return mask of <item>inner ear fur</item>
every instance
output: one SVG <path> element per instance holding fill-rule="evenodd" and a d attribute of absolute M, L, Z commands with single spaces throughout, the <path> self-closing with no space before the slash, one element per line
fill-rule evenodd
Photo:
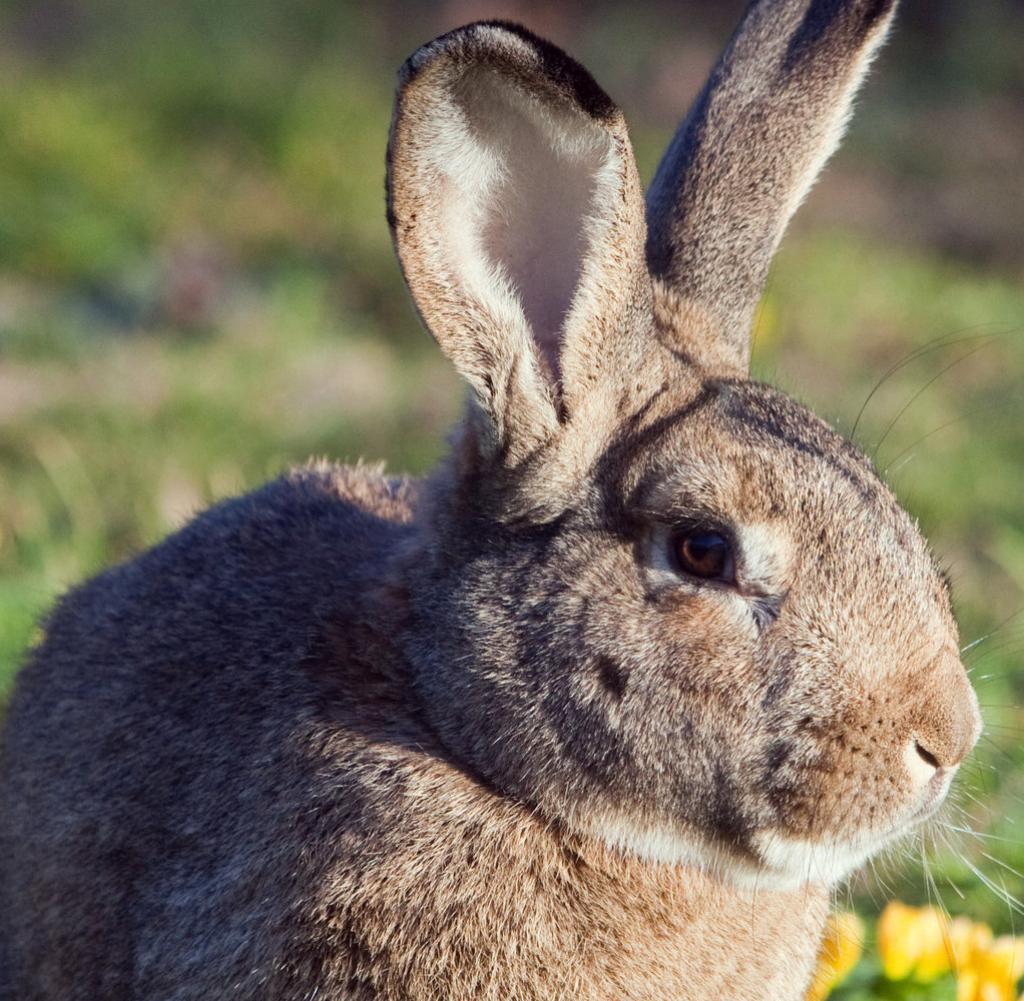
<path fill-rule="evenodd" d="M 592 409 L 602 374 L 622 371 L 621 333 L 631 316 L 650 305 L 650 288 L 644 255 L 645 230 L 642 195 L 622 115 L 586 71 L 555 47 L 519 27 L 501 22 L 482 22 L 445 35 L 419 50 L 402 69 L 388 155 L 389 221 L 406 280 L 425 324 L 473 389 L 483 423 L 480 434 L 491 451 L 513 463 L 524 461 L 582 410 Z"/>

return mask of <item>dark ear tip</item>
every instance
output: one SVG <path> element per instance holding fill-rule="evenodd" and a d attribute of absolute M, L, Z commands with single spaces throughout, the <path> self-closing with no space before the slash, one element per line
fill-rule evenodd
<path fill-rule="evenodd" d="M 868 0 L 867 4 L 866 17 L 868 21 L 874 22 L 892 12 L 897 5 L 898 0 Z"/>
<path fill-rule="evenodd" d="M 440 58 L 448 58 L 456 62 L 481 66 L 491 65 L 527 76 L 539 73 L 592 118 L 604 122 L 618 115 L 617 107 L 586 69 L 555 45 L 515 22 L 500 20 L 483 20 L 449 31 L 421 47 L 408 58 L 399 71 L 399 88 L 403 89 L 412 83 L 425 67 Z M 524 59 L 521 43 L 527 45 L 537 63 Z"/>
<path fill-rule="evenodd" d="M 802 63 L 818 57 L 819 53 L 830 45 L 835 46 L 839 54 L 859 49 L 869 36 L 890 22 L 899 0 L 812 0 L 803 20 L 790 39 L 787 47 L 785 69 L 794 73 Z"/>
<path fill-rule="evenodd" d="M 804 21 L 803 33 L 812 33 L 815 27 L 823 34 L 828 25 L 842 26 L 842 30 L 851 33 L 856 37 L 872 32 L 880 22 L 887 21 L 894 12 L 899 0 L 813 0 Z"/>

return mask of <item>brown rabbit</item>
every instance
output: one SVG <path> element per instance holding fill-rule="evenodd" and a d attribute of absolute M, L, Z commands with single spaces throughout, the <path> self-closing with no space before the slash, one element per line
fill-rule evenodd
<path fill-rule="evenodd" d="M 622 115 L 587 73 L 555 47 L 512 24 L 479 22 L 422 47 L 402 70 L 388 158 L 388 213 L 405 276 L 426 325 L 474 391 L 447 462 L 422 484 L 363 468 L 312 466 L 207 512 L 155 549 L 72 592 L 58 605 L 20 678 L 7 718 L 0 782 L 0 995 L 5 1001 L 273 999 L 277 1001 L 677 1001 L 800 998 L 810 975 L 832 885 L 936 808 L 980 730 L 976 702 L 962 666 L 946 586 L 915 526 L 859 451 L 795 402 L 747 377 L 750 320 L 780 233 L 840 135 L 854 92 L 891 19 L 894 0 L 760 0 L 754 3 L 669 150 L 645 205 Z"/>

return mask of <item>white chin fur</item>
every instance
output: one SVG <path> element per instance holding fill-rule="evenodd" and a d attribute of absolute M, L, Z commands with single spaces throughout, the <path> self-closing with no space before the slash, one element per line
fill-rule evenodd
<path fill-rule="evenodd" d="M 915 810 L 894 828 L 886 832 L 866 834 L 847 842 L 829 843 L 786 837 L 770 831 L 759 832 L 752 840 L 754 848 L 763 861 L 766 870 L 795 885 L 812 882 L 833 886 L 843 881 L 871 857 L 935 813 L 947 796 L 952 780 L 952 771 L 945 775 L 937 788 L 926 787 Z"/>
<path fill-rule="evenodd" d="M 782 836 L 768 830 L 753 836 L 753 848 L 760 857 L 755 861 L 695 833 L 685 834 L 657 826 L 641 826 L 634 821 L 606 816 L 586 825 L 588 832 L 616 850 L 633 854 L 645 860 L 697 868 L 720 880 L 742 889 L 761 890 L 794 890 L 811 883 L 831 887 L 846 879 L 898 833 L 863 838 L 851 843 L 824 843 Z"/>
<path fill-rule="evenodd" d="M 797 871 L 778 871 L 764 866 L 702 836 L 698 832 L 682 833 L 660 826 L 646 826 L 625 818 L 606 815 L 581 826 L 592 836 L 596 837 L 614 850 L 634 855 L 644 860 L 700 869 L 716 879 L 746 889 L 781 890 L 795 888 L 810 881 L 807 877 L 796 875 Z"/>
<path fill-rule="evenodd" d="M 785 886 L 794 887 L 807 883 L 815 883 L 832 887 L 846 879 L 884 844 L 880 839 L 868 839 L 853 843 L 823 843 L 782 836 L 770 831 L 757 833 L 753 840 L 756 849 L 763 860 L 765 870 Z"/>

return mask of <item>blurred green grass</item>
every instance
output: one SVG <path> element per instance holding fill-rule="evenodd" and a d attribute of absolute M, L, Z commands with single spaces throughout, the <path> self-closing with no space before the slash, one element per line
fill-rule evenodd
<path fill-rule="evenodd" d="M 202 505 L 253 486 L 309 455 L 387 460 L 392 468 L 420 472 L 438 457 L 464 391 L 414 319 L 392 256 L 383 214 L 383 161 L 394 67 L 427 15 L 421 7 L 402 30 L 368 8 L 307 2 L 286 8 L 228 3 L 149 8 L 137 24 L 114 5 L 80 10 L 65 41 L 8 45 L 0 62 L 0 652 L 0 692 L 7 689 L 42 614 L 64 588 L 158 540 Z M 754 374 L 780 384 L 849 432 L 870 395 L 856 433 L 924 529 L 953 578 L 965 644 L 996 631 L 969 654 L 990 734 L 959 796 L 962 805 L 995 841 L 964 840 L 960 853 L 936 852 L 932 874 L 947 905 L 1010 931 L 1012 911 L 970 868 L 1024 900 L 1024 730 L 1021 604 L 1024 593 L 1024 293 L 1014 261 L 970 261 L 924 242 L 902 242 L 831 221 L 811 197 L 811 217 L 783 245 L 759 319 Z M 932 892 L 915 861 L 897 860 L 876 883 L 855 886 L 862 910 L 893 894 L 924 902 Z M 663 124 L 641 117 L 634 131 L 643 173 L 648 177 L 666 136 Z M 856 980 L 845 996 L 868 996 Z"/>

